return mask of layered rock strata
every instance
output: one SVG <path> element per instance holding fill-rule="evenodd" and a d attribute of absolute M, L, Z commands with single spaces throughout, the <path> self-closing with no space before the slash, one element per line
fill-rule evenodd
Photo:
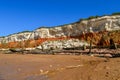
<path fill-rule="evenodd" d="M 54 38 L 67 37 L 72 36 L 72 37 L 81 35 L 82 34 L 91 33 L 103 31 L 109 31 L 120 30 L 120 15 L 115 15 L 117 16 L 105 16 L 92 19 L 79 21 L 77 22 L 65 25 L 58 26 L 52 27 L 47 27 L 49 28 L 43 27 L 39 28 L 31 32 L 23 32 L 15 34 L 10 35 L 5 37 L 1 37 L 0 40 L 0 44 L 8 43 L 13 42 L 17 42 L 29 40 L 36 40 L 44 38 Z M 46 44 L 45 42 L 44 44 Z M 74 40 L 73 41 L 74 43 Z"/>

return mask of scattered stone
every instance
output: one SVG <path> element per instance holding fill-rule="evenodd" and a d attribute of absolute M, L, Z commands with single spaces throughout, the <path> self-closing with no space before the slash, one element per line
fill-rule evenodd
<path fill-rule="evenodd" d="M 59 41 L 57 40 L 57 41 L 46 41 L 46 42 L 44 42 L 39 46 L 37 48 L 42 49 L 44 48 L 44 49 L 55 50 L 55 49 L 60 50 L 65 48 L 74 48 L 74 47 L 79 47 L 84 45 L 87 46 L 87 45 L 90 45 L 86 42 L 85 41 L 80 41 L 79 39 L 59 40 Z M 41 47 L 41 46 L 43 46 Z M 44 47 L 42 48 L 42 47 Z"/>
<path fill-rule="evenodd" d="M 50 68 L 54 66 L 50 65 Z"/>
<path fill-rule="evenodd" d="M 40 72 L 43 73 L 43 71 L 44 70 L 40 69 Z"/>
<path fill-rule="evenodd" d="M 21 70 L 21 68 L 18 68 L 19 73 Z"/>

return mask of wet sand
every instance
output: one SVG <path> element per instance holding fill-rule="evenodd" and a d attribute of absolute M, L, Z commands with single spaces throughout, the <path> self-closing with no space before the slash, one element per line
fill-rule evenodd
<path fill-rule="evenodd" d="M 105 58 L 95 57 L 91 56 L 81 55 L 78 56 L 74 55 L 42 55 L 24 54 L 26 55 L 18 54 L 0 54 L 0 80 L 120 80 L 120 58 L 109 58 L 111 59 Z"/>

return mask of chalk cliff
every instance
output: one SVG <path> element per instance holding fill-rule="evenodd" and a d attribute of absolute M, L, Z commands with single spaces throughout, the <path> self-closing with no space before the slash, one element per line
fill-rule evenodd
<path fill-rule="evenodd" d="M 113 16 L 106 16 L 90 19 L 86 20 L 82 20 L 74 23 L 58 26 L 52 27 L 48 28 L 50 27 L 41 27 L 33 31 L 29 32 L 23 32 L 15 34 L 10 35 L 5 37 L 1 37 L 0 39 L 0 43 L 2 44 L 4 43 L 17 42 L 29 40 L 36 40 L 44 38 L 58 38 L 63 37 L 74 36 L 72 37 L 76 36 L 80 36 L 79 35 L 91 32 L 93 33 L 103 31 L 109 31 L 120 30 L 120 15 L 115 15 Z"/>

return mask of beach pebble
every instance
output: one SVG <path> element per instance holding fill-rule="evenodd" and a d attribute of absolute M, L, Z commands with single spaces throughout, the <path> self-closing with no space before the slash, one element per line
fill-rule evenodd
<path fill-rule="evenodd" d="M 18 68 L 18 71 L 21 71 L 21 68 Z"/>
<path fill-rule="evenodd" d="M 48 66 L 52 67 L 54 66 L 50 65 Z"/>
<path fill-rule="evenodd" d="M 43 73 L 43 71 L 44 70 L 40 69 L 40 72 Z"/>

